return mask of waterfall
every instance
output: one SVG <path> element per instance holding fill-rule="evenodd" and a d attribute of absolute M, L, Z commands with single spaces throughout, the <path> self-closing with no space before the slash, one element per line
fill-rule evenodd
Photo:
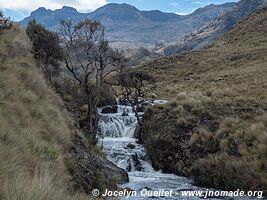
<path fill-rule="evenodd" d="M 98 129 L 98 137 L 100 145 L 103 146 L 104 150 L 107 154 L 107 158 L 118 166 L 124 169 L 128 172 L 137 171 L 147 171 L 152 170 L 152 168 L 147 157 L 146 152 L 143 146 L 137 143 L 136 139 L 134 138 L 135 134 L 136 128 L 138 124 L 135 114 L 131 106 L 127 105 L 117 105 L 117 113 L 111 113 L 103 114 L 102 111 L 105 108 L 99 108 L 98 112 L 99 112 L 100 117 Z M 144 113 L 138 113 L 141 115 Z"/>
<path fill-rule="evenodd" d="M 129 182 L 120 186 L 123 188 L 129 188 L 134 191 L 139 191 L 139 195 L 120 199 L 143 199 L 152 198 L 142 196 L 140 191 L 145 188 L 150 191 L 167 190 L 172 190 L 176 192 L 176 195 L 169 197 L 156 197 L 159 199 L 202 199 L 198 197 L 181 197 L 178 193 L 183 190 L 206 190 L 192 185 L 190 181 L 186 178 L 177 176 L 172 174 L 165 174 L 154 170 L 150 162 L 145 149 L 143 145 L 137 143 L 137 139 L 134 138 L 136 129 L 138 122 L 131 106 L 127 103 L 118 101 L 116 106 L 111 106 L 99 108 L 98 112 L 100 116 L 98 130 L 98 137 L 99 145 L 103 147 L 103 149 L 107 156 L 107 159 L 111 161 L 119 167 L 127 171 L 129 175 Z M 157 100 L 159 101 L 147 102 L 151 104 L 163 104 L 167 101 Z M 139 113 L 140 117 L 145 113 Z"/>
<path fill-rule="evenodd" d="M 117 112 L 115 113 L 111 113 L 105 114 L 101 113 L 103 109 L 104 108 L 100 108 L 98 112 L 99 112 L 100 118 L 99 125 L 98 136 L 104 138 L 104 137 L 119 138 L 123 137 L 132 138 L 134 137 L 134 133 L 137 125 L 137 120 L 135 116 L 131 106 L 126 106 L 118 105 L 117 108 Z"/>

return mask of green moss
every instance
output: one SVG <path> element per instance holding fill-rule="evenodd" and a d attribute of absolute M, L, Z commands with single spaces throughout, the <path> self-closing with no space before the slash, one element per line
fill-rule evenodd
<path fill-rule="evenodd" d="M 54 160 L 58 159 L 59 155 L 57 151 L 56 151 L 51 147 L 44 145 L 40 146 L 34 146 L 34 147 L 33 151 L 38 155 L 43 158 L 49 160 Z"/>

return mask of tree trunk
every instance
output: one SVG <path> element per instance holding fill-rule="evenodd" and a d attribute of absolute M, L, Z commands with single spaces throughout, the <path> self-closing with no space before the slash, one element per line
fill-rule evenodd
<path fill-rule="evenodd" d="M 136 107 L 137 106 L 139 106 L 138 101 L 138 99 L 136 98 L 134 98 L 134 102 L 133 104 L 131 100 L 128 96 L 126 99 L 128 100 L 132 108 L 136 118 L 139 125 L 140 127 L 142 124 L 142 123 L 137 110 Z"/>
<path fill-rule="evenodd" d="M 139 125 L 142 125 L 142 123 L 140 119 L 139 115 L 136 108 L 134 106 L 133 108 L 135 115 L 136 119 L 137 117 L 137 121 Z"/>
<path fill-rule="evenodd" d="M 90 92 L 87 88 L 86 90 L 87 100 L 88 111 L 87 109 L 87 128 L 88 132 L 92 138 L 93 142 L 94 143 L 96 139 L 96 135 L 94 133 L 93 118 L 93 106 L 92 97 Z"/>

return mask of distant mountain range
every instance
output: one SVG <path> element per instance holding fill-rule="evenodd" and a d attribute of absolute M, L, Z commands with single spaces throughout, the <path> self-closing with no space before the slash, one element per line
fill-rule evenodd
<path fill-rule="evenodd" d="M 185 36 L 184 41 L 178 43 L 174 45 L 168 46 L 164 51 L 164 55 L 171 55 L 182 52 L 187 52 L 189 51 L 202 49 L 207 47 L 211 45 L 217 39 L 232 29 L 237 23 L 241 21 L 245 18 L 252 12 L 259 8 L 263 7 L 267 4 L 267 0 L 241 0 L 229 11 L 225 12 L 223 15 L 216 18 L 206 23 L 197 30 Z"/>
<path fill-rule="evenodd" d="M 199 8 L 194 12 L 188 15 L 183 15 L 183 16 L 172 13 L 165 13 L 158 10 L 148 11 L 141 11 L 133 6 L 126 4 L 116 4 L 110 3 L 90 13 L 80 13 L 74 8 L 65 6 L 61 9 L 51 10 L 42 7 L 32 12 L 31 15 L 20 22 L 21 26 L 26 26 L 30 20 L 35 19 L 47 28 L 54 30 L 58 29 L 60 20 L 69 19 L 76 21 L 81 19 L 88 18 L 101 21 L 101 23 L 105 25 L 107 32 L 107 36 L 110 41 L 117 44 L 124 43 L 138 46 L 153 45 L 159 41 L 173 42 L 182 39 L 187 34 L 201 27 L 205 23 L 217 17 L 230 10 L 234 7 L 235 3 L 228 3 L 220 5 L 216 5 L 212 4 L 203 8 Z"/>

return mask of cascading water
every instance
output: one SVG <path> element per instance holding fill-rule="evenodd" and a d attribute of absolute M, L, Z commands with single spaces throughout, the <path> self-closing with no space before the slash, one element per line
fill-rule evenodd
<path fill-rule="evenodd" d="M 141 196 L 140 191 L 144 189 L 151 191 L 158 191 L 163 189 L 167 191 L 174 191 L 173 196 L 161 196 L 156 198 L 163 199 L 202 199 L 198 197 L 183 197 L 180 195 L 180 191 L 197 190 L 206 190 L 195 186 L 193 186 L 187 178 L 181 177 L 171 174 L 165 174 L 154 170 L 149 160 L 145 149 L 142 145 L 138 144 L 135 135 L 136 128 L 138 123 L 131 106 L 127 105 L 122 105 L 118 103 L 116 113 L 111 113 L 103 114 L 102 112 L 103 108 L 99 108 L 98 112 L 100 116 L 98 133 L 99 141 L 99 145 L 103 146 L 104 151 L 107 155 L 107 158 L 119 167 L 125 169 L 129 175 L 129 182 L 120 186 L 123 188 L 127 188 L 135 191 L 139 191 L 136 196 L 132 196 L 127 199 L 139 199 L 154 198 Z M 158 101 L 155 103 L 166 103 L 163 101 Z M 125 197 L 120 198 L 122 199 L 126 199 Z M 138 113 L 141 115 L 144 113 Z"/>

